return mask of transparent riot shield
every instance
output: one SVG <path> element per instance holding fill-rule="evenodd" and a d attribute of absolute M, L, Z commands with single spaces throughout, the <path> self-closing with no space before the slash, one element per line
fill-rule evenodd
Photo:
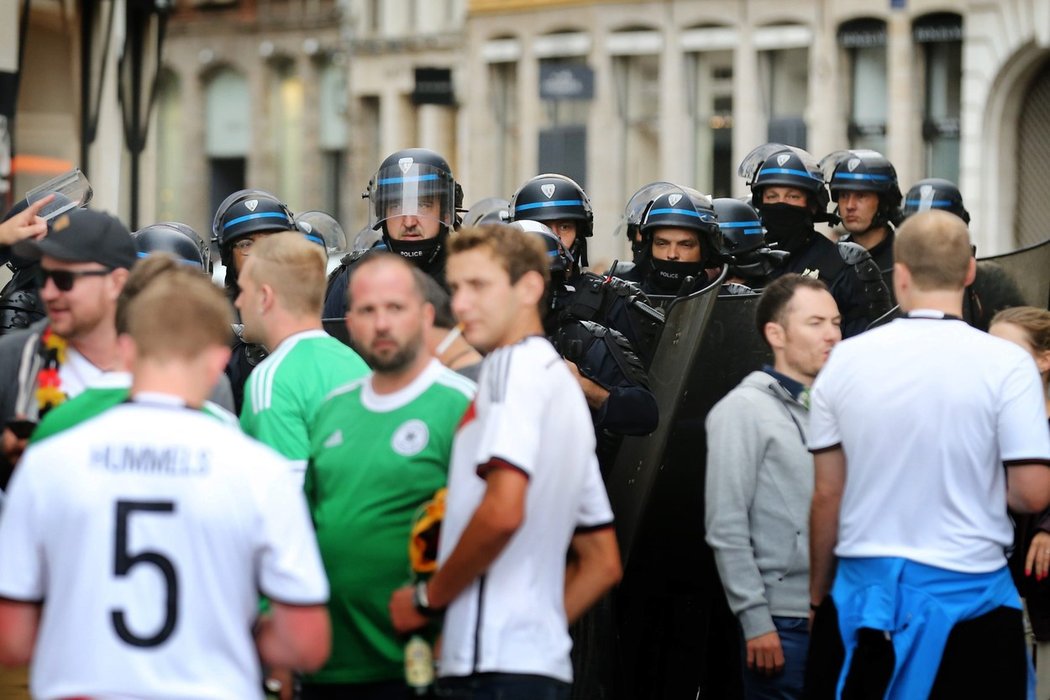
<path fill-rule="evenodd" d="M 1041 308 L 1050 308 L 1050 239 L 1038 244 L 1002 255 L 980 258 L 979 262 L 991 262 L 1001 267 L 1016 284 L 1027 304 Z"/>
<path fill-rule="evenodd" d="M 609 488 L 625 563 L 625 577 L 614 601 L 618 668 L 615 698 L 653 697 L 732 698 L 740 696 L 740 638 L 737 624 L 727 605 L 712 555 L 703 538 L 706 441 L 704 422 L 709 409 L 748 374 L 771 359 L 755 327 L 754 314 L 759 294 L 717 296 L 717 290 L 706 289 L 671 305 L 649 377 L 661 411 L 660 429 L 650 437 L 627 439 L 609 477 Z"/>

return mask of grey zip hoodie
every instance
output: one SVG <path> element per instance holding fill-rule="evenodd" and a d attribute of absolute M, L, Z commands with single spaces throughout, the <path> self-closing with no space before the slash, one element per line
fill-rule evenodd
<path fill-rule="evenodd" d="M 813 489 L 813 459 L 806 446 L 809 412 L 774 377 L 762 371 L 754 371 L 711 409 L 706 420 L 708 450 L 706 474 L 705 540 L 711 546 L 730 608 L 738 616 L 746 640 L 774 630 L 772 616 L 807 618 L 809 613 L 809 575 L 808 518 Z"/>

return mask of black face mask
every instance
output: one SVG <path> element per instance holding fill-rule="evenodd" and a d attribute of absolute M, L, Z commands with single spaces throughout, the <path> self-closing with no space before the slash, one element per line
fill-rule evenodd
<path fill-rule="evenodd" d="M 652 270 L 648 278 L 649 285 L 660 293 L 672 295 L 678 293 L 682 286 L 683 282 L 687 276 L 697 277 L 702 273 L 702 262 L 685 262 L 662 260 L 652 257 L 650 261 Z"/>
<path fill-rule="evenodd" d="M 806 208 L 783 203 L 763 204 L 760 210 L 762 221 L 767 230 L 766 241 L 776 245 L 778 249 L 794 252 L 806 244 L 814 233 L 812 213 Z"/>
<path fill-rule="evenodd" d="M 390 250 L 405 258 L 413 264 L 425 270 L 431 266 L 437 259 L 443 248 L 443 235 L 440 234 L 434 238 L 415 241 L 395 241 L 388 236 L 384 236 L 384 242 Z"/>

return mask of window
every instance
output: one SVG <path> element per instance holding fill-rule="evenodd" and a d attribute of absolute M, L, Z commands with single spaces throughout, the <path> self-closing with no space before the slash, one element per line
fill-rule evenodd
<path fill-rule="evenodd" d="M 686 71 L 688 110 L 691 122 L 692 149 L 692 178 L 699 190 L 717 197 L 731 196 L 735 168 L 732 158 L 733 102 L 733 53 L 729 50 L 699 52 L 687 54 Z"/>
<path fill-rule="evenodd" d="M 767 137 L 769 141 L 805 148 L 807 136 L 804 118 L 808 94 L 808 50 L 804 48 L 784 48 L 760 51 L 760 69 L 764 79 L 764 91 L 768 121 Z"/>
<path fill-rule="evenodd" d="M 496 180 L 494 191 L 500 193 L 510 193 L 518 186 L 518 119 L 517 96 L 518 85 L 517 74 L 517 64 L 513 62 L 501 62 L 488 64 L 489 76 L 490 102 L 494 123 L 495 152 L 497 160 L 495 171 Z"/>
<path fill-rule="evenodd" d="M 296 73 L 294 61 L 275 61 L 272 77 L 272 87 L 270 97 L 270 110 L 274 151 L 276 163 L 277 196 L 294 211 L 302 207 L 303 162 L 304 158 L 302 141 L 304 92 L 303 82 Z"/>
<path fill-rule="evenodd" d="M 348 142 L 346 66 L 341 56 L 336 56 L 324 64 L 320 71 L 319 118 L 319 143 L 323 164 L 323 209 L 338 220 L 342 221 L 345 214 L 342 210 L 342 192 L 344 188 Z"/>
<path fill-rule="evenodd" d="M 925 177 L 939 177 L 958 182 L 959 162 L 962 61 L 962 21 L 960 15 L 941 13 L 919 18 L 913 25 L 914 40 L 921 46 L 925 66 L 924 77 L 924 106 L 922 132 L 925 149 Z"/>
<path fill-rule="evenodd" d="M 209 209 L 201 219 L 211 221 L 212 214 L 229 194 L 245 187 L 246 157 L 249 152 L 251 135 L 251 123 L 249 110 L 250 100 L 247 83 L 242 75 L 229 68 L 221 68 L 212 75 L 206 84 L 206 124 L 205 151 L 208 158 L 210 179 L 209 190 Z"/>
<path fill-rule="evenodd" d="M 848 136 L 850 148 L 867 148 L 881 152 L 886 149 L 887 89 L 886 26 L 883 21 L 875 19 L 860 19 L 844 23 L 840 28 L 838 35 L 840 45 L 847 54 L 849 66 L 849 96 Z"/>

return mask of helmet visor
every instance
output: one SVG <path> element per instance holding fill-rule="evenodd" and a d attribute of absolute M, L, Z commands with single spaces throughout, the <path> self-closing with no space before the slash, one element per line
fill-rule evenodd
<path fill-rule="evenodd" d="M 296 226 L 308 237 L 324 245 L 328 254 L 338 254 L 347 251 L 347 240 L 345 232 L 339 223 L 330 215 L 321 211 L 307 211 L 295 217 Z"/>
<path fill-rule="evenodd" d="M 396 237 L 396 232 L 390 232 L 390 224 L 396 222 L 409 228 L 418 226 L 428 238 L 437 235 L 441 226 L 451 227 L 453 223 L 455 195 L 455 184 L 449 172 L 424 163 L 418 163 L 406 158 L 394 165 L 377 171 L 370 182 L 367 196 L 370 201 L 370 225 L 374 230 L 386 225 L 389 232 Z"/>
<path fill-rule="evenodd" d="M 814 157 L 808 152 L 802 149 L 777 143 L 766 143 L 755 148 L 745 157 L 738 168 L 738 175 L 746 180 L 749 185 L 753 182 L 763 164 L 774 154 L 789 151 L 793 152 L 801 161 L 806 168 L 809 176 L 816 180 L 821 180 L 819 166 Z"/>

